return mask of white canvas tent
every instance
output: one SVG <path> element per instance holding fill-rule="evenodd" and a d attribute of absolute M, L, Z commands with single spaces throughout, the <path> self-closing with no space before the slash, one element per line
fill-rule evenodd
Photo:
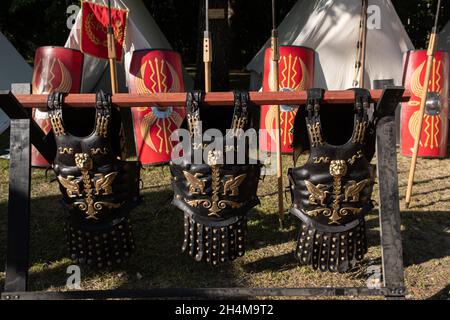
<path fill-rule="evenodd" d="M 359 28 L 361 12 L 361 0 L 299 0 L 278 27 L 279 37 L 279 45 L 293 45 L 310 47 L 316 51 L 314 78 L 314 86 L 334 90 L 346 89 L 352 87 L 356 52 L 356 46 L 359 36 Z M 369 0 L 367 46 L 365 80 L 366 88 L 373 88 L 373 81 L 383 79 L 393 79 L 396 85 L 401 85 L 403 68 L 403 53 L 414 48 L 390 0 Z M 258 90 L 261 86 L 264 58 L 264 50 L 271 45 L 269 39 L 246 67 L 251 73 L 251 90 Z"/>
<path fill-rule="evenodd" d="M 133 51 L 141 49 L 171 49 L 171 46 L 141 0 L 114 0 L 110 2 L 113 7 L 127 9 L 129 10 L 126 41 L 124 51 L 124 57 L 123 62 L 117 65 L 117 69 L 119 92 L 128 92 L 127 85 L 127 71 L 130 64 Z M 102 60 L 85 54 L 83 77 L 82 92 L 93 92 L 100 88 L 110 88 L 110 79 L 108 66 L 106 60 Z M 66 42 L 65 47 L 76 49 L 80 48 L 81 9 L 73 27 Z M 185 71 L 185 84 L 186 88 L 192 88 L 193 84 L 192 80 Z M 107 0 L 96 0 L 97 3 L 107 4 Z"/>
<path fill-rule="evenodd" d="M 31 81 L 32 73 L 32 69 L 4 35 L 0 31 L 0 90 L 11 90 L 11 83 L 28 83 Z M 9 126 L 9 119 L 4 112 L 0 108 L 0 134 L 4 132 Z"/>

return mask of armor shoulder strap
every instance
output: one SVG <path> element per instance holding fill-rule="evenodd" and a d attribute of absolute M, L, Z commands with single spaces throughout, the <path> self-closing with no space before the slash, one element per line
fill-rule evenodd
<path fill-rule="evenodd" d="M 298 111 L 294 120 L 293 147 L 293 160 L 295 165 L 302 152 L 308 150 L 312 147 L 316 147 L 324 144 L 319 113 L 320 111 L 320 105 L 323 100 L 325 90 L 321 88 L 312 88 L 307 90 L 307 102 L 306 107 L 301 106 Z M 304 132 L 308 132 L 308 139 L 305 139 Z"/>
<path fill-rule="evenodd" d="M 52 127 L 55 137 L 60 137 L 58 136 L 66 135 L 66 131 L 64 125 L 62 115 L 62 107 L 64 99 L 64 94 L 60 92 L 55 92 L 48 95 L 47 103 L 47 107 L 49 114 Z"/>
<path fill-rule="evenodd" d="M 369 126 L 368 110 L 370 106 L 370 100 L 371 98 L 370 93 L 368 90 L 360 88 L 351 89 L 355 92 L 355 117 L 354 128 L 352 136 L 352 143 L 364 144 L 366 137 L 366 133 Z"/>
<path fill-rule="evenodd" d="M 323 102 L 324 89 L 313 88 L 307 91 L 307 104 L 306 109 L 307 113 L 306 120 L 307 129 L 310 146 L 312 148 L 323 145 L 324 143 L 321 125 L 320 114 L 320 107 L 322 100 Z"/>
<path fill-rule="evenodd" d="M 239 129 L 246 130 L 249 118 L 248 104 L 249 100 L 249 95 L 247 91 L 234 91 L 234 111 L 233 115 L 231 129 Z"/>
<path fill-rule="evenodd" d="M 101 89 L 97 94 L 96 99 L 96 103 L 95 107 L 96 111 L 95 130 L 95 134 L 98 136 L 107 137 L 109 132 L 111 120 L 111 108 L 112 102 L 110 94 L 106 94 Z"/>
<path fill-rule="evenodd" d="M 200 106 L 203 100 L 204 96 L 203 92 L 199 90 L 193 91 L 187 93 L 186 101 L 187 121 L 188 128 L 192 138 L 195 133 L 199 133 L 200 110 Z"/>

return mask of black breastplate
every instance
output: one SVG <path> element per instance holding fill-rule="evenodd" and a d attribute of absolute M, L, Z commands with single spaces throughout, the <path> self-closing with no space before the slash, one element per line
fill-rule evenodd
<path fill-rule="evenodd" d="M 303 227 L 297 248 L 297 256 L 303 264 L 312 264 L 322 270 L 339 271 L 345 270 L 348 263 L 351 259 L 361 260 L 366 250 L 364 228 L 364 215 L 372 208 L 371 197 L 374 177 L 372 168 L 365 154 L 365 142 L 369 123 L 367 112 L 369 97 L 365 91 L 363 95 L 358 91 L 354 115 L 352 136 L 345 144 L 337 146 L 328 144 L 323 137 L 320 113 L 320 99 L 309 101 L 306 125 L 310 146 L 310 157 L 303 166 L 289 169 L 288 173 L 293 203 L 293 207 L 289 212 L 301 219 Z"/>
<path fill-rule="evenodd" d="M 188 252 L 198 260 L 205 260 L 215 265 L 220 262 L 231 260 L 244 254 L 245 246 L 245 215 L 250 209 L 258 204 L 257 190 L 260 174 L 260 164 L 255 160 L 252 164 L 249 158 L 247 148 L 237 143 L 239 134 L 248 128 L 249 110 L 247 104 L 248 97 L 244 92 L 244 96 L 237 94 L 233 119 L 231 129 L 228 133 L 228 138 L 233 142 L 233 146 L 227 145 L 221 150 L 216 149 L 209 152 L 206 160 L 196 164 L 194 154 L 196 150 L 202 152 L 210 146 L 211 142 L 198 141 L 193 140 L 190 150 L 184 150 L 185 154 L 181 163 L 171 165 L 171 171 L 173 178 L 174 199 L 173 204 L 185 212 L 185 238 L 183 250 Z M 187 117 L 192 139 L 195 133 L 201 133 L 199 128 L 201 97 L 201 92 L 188 93 L 187 110 Z M 237 163 L 240 148 L 245 148 L 243 162 Z M 235 160 L 232 164 L 226 163 L 230 156 Z"/>
<path fill-rule="evenodd" d="M 119 150 L 113 147 L 112 140 L 120 138 L 113 136 L 112 132 L 119 132 L 113 128 L 113 114 L 109 97 L 100 92 L 97 96 L 97 103 L 95 107 L 95 119 L 89 118 L 80 119 L 76 126 L 85 127 L 94 126 L 93 131 L 86 136 L 81 137 L 70 133 L 63 119 L 62 100 L 62 94 L 53 94 L 49 96 L 49 112 L 56 143 L 56 155 L 53 166 L 60 188 L 63 197 L 62 202 L 69 215 L 69 227 L 72 232 L 68 232 L 72 256 L 76 259 L 96 263 L 104 260 L 112 263 L 122 260 L 123 252 L 131 252 L 132 240 L 128 231 L 128 212 L 139 201 L 139 182 L 140 166 L 139 162 L 131 162 L 118 160 Z M 88 246 L 95 246 L 94 242 L 102 245 L 102 250 L 90 250 Z M 121 248 L 109 248 L 110 242 L 121 243 Z M 110 254 L 111 258 L 107 259 L 102 254 Z M 115 228 L 122 231 L 115 236 Z M 123 246 L 127 246 L 128 250 L 123 250 Z"/>

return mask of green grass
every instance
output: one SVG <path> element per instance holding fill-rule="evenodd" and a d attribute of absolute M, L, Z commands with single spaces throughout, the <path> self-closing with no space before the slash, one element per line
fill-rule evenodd
<path fill-rule="evenodd" d="M 179 210 L 170 205 L 171 195 L 169 167 L 158 167 L 142 171 L 145 188 L 141 191 L 145 201 L 133 213 L 132 217 L 137 246 L 137 250 L 131 259 L 119 268 L 99 271 L 82 268 L 82 289 L 180 287 L 300 287 L 323 286 L 365 286 L 367 266 L 380 264 L 379 228 L 377 210 L 367 216 L 369 252 L 362 263 L 349 273 L 345 274 L 320 273 L 308 267 L 298 267 L 292 252 L 295 244 L 297 223 L 295 218 L 287 216 L 283 230 L 279 229 L 277 210 L 275 177 L 267 177 L 260 184 L 258 192 L 262 204 L 249 212 L 248 249 L 244 257 L 215 269 L 205 264 L 196 262 L 181 251 L 183 215 Z M 417 177 L 411 209 L 402 211 L 402 231 L 406 280 L 409 298 L 419 299 L 430 298 L 449 298 L 450 254 L 450 160 L 427 160 L 419 159 Z M 63 218 L 58 201 L 59 191 L 56 182 L 48 183 L 43 169 L 33 169 L 31 215 L 30 290 L 63 290 L 66 282 L 66 268 L 71 263 L 66 254 L 63 230 Z M 8 162 L 0 159 L 0 267 L 5 266 L 5 250 L 8 178 Z M 399 182 L 403 208 L 403 197 L 405 189 L 409 159 L 399 155 Z M 283 158 L 285 171 L 292 163 L 289 156 Z M 4 272 L 0 272 L 0 288 L 3 288 Z M 376 189 L 373 197 L 378 202 Z M 285 204 L 287 209 L 290 200 L 286 199 Z"/>

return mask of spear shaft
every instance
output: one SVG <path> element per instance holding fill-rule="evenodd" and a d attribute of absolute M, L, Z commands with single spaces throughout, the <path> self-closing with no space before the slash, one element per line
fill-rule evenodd
<path fill-rule="evenodd" d="M 281 151 L 280 116 L 280 106 L 276 105 L 275 129 L 276 135 L 276 150 L 277 172 L 278 201 L 278 206 L 280 226 L 283 229 L 284 215 L 283 190 L 283 176 Z M 272 0 L 272 23 L 271 46 L 272 55 L 271 58 L 271 69 L 272 79 L 268 80 L 272 82 L 272 91 L 279 91 L 279 61 L 278 38 L 278 33 L 276 25 L 276 13 L 275 0 Z"/>
<path fill-rule="evenodd" d="M 418 154 L 420 140 L 423 124 L 423 120 L 425 112 L 425 106 L 429 89 L 429 82 L 430 80 L 433 62 L 436 51 L 438 35 L 437 33 L 440 8 L 441 0 L 438 0 L 434 26 L 430 35 L 430 38 L 428 46 L 427 55 L 426 70 L 423 89 L 420 106 L 419 113 L 419 120 L 420 118 L 418 129 L 415 133 L 414 141 L 414 145 L 409 174 L 405 200 L 405 205 L 407 209 L 409 206 L 411 197 Z"/>
<path fill-rule="evenodd" d="M 114 31 L 112 26 L 111 7 L 111 2 L 112 1 L 108 0 L 108 23 L 107 34 L 108 56 L 110 69 L 111 87 L 111 89 L 113 94 L 117 93 L 118 89 L 117 79 L 116 58 L 116 53 L 114 41 Z"/>
<path fill-rule="evenodd" d="M 205 87 L 205 92 L 211 92 L 211 74 L 212 54 L 211 39 L 211 35 L 209 31 L 209 0 L 206 0 L 205 7 L 205 28 L 203 42 L 203 57 L 204 65 Z"/>

